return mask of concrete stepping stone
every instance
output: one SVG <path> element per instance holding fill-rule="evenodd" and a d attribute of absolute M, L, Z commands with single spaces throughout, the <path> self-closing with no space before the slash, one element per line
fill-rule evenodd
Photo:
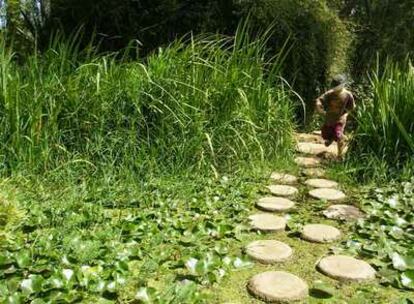
<path fill-rule="evenodd" d="M 341 191 L 336 189 L 326 188 L 320 188 L 309 191 L 309 194 L 311 197 L 322 200 L 334 201 L 338 201 L 342 200 L 346 198 L 346 195 Z"/>
<path fill-rule="evenodd" d="M 271 232 L 284 231 L 286 227 L 287 222 L 285 218 L 284 217 L 276 216 L 272 214 L 260 213 L 261 214 L 256 214 L 249 216 L 249 219 L 253 230 L 257 230 L 267 232 Z"/>
<path fill-rule="evenodd" d="M 294 187 L 285 185 L 269 185 L 271 186 L 267 186 L 267 188 L 273 195 L 282 196 L 292 196 L 298 193 L 298 189 Z"/>
<path fill-rule="evenodd" d="M 303 170 L 303 174 L 306 176 L 316 178 L 321 178 L 325 176 L 326 174 L 326 173 L 323 169 L 319 168 L 308 168 Z"/>
<path fill-rule="evenodd" d="M 308 297 L 308 287 L 307 283 L 295 275 L 282 271 L 269 271 L 253 276 L 249 281 L 247 287 L 250 292 L 251 293 L 258 298 L 266 302 L 275 303 L 286 303 L 303 300 Z"/>
<path fill-rule="evenodd" d="M 338 205 L 332 205 L 324 211 L 323 212 L 324 216 L 330 219 L 347 220 L 356 220 L 363 217 L 365 215 L 357 207 L 350 205 L 344 205 L 340 204 Z"/>
<path fill-rule="evenodd" d="M 359 282 L 374 279 L 376 272 L 369 264 L 364 261 L 356 259 L 352 257 L 341 255 L 332 255 L 324 258 L 320 260 L 318 264 L 318 268 L 321 272 L 330 277 L 342 281 L 355 281 Z"/>
<path fill-rule="evenodd" d="M 301 153 L 306 154 L 317 155 L 326 151 L 327 149 L 324 144 L 316 143 L 303 142 L 299 142 L 297 145 L 296 150 Z"/>
<path fill-rule="evenodd" d="M 296 136 L 297 141 L 300 142 L 317 143 L 324 143 L 324 142 L 321 136 L 319 135 L 304 133 L 297 133 Z"/>
<path fill-rule="evenodd" d="M 266 197 L 259 199 L 258 202 L 257 201 L 256 206 L 260 209 L 271 212 L 280 212 L 287 211 L 293 208 L 295 204 L 294 202 L 288 199 L 280 197 Z"/>
<path fill-rule="evenodd" d="M 336 188 L 338 187 L 338 183 L 337 182 L 325 179 L 309 179 L 305 181 L 305 184 L 311 187 L 318 188 Z"/>
<path fill-rule="evenodd" d="M 339 239 L 341 235 L 341 232 L 336 228 L 332 226 L 321 224 L 310 224 L 305 226 L 304 225 L 303 230 L 301 235 L 303 239 L 311 242 L 322 243 L 327 243 L 332 242 Z"/>
<path fill-rule="evenodd" d="M 300 166 L 307 168 L 310 168 L 319 166 L 321 164 L 321 160 L 317 158 L 311 157 L 297 157 L 296 159 L 295 157 L 295 162 Z"/>
<path fill-rule="evenodd" d="M 292 248 L 285 243 L 274 240 L 258 240 L 260 241 L 255 241 L 246 246 L 246 254 L 253 259 L 261 263 L 266 264 L 271 264 L 286 261 L 292 256 L 293 252 Z"/>
<path fill-rule="evenodd" d="M 275 181 L 282 184 L 293 184 L 297 182 L 297 177 L 296 177 L 292 175 L 283 173 L 273 172 L 270 178 Z"/>

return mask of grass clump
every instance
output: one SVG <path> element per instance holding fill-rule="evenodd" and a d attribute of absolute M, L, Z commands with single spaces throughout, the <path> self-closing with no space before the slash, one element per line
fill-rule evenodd
<path fill-rule="evenodd" d="M 370 79 L 373 93 L 372 99 L 368 99 L 358 105 L 358 111 L 356 115 L 357 126 L 356 135 L 353 141 L 351 150 L 354 156 L 357 155 L 359 159 L 365 159 L 371 161 L 374 167 L 383 168 L 383 172 L 395 169 L 409 169 L 412 162 L 412 156 L 414 152 L 414 123 L 413 119 L 414 107 L 414 70 L 411 62 L 406 62 L 404 65 L 388 63 L 383 72 L 377 72 L 372 75 Z"/>
<path fill-rule="evenodd" d="M 14 61 L 13 54 L 2 47 L 0 57 L 0 84 L 1 140 L 3 144 L 0 148 L 3 169 L 14 171 L 18 169 L 44 171 L 81 162 L 96 167 L 106 165 L 140 171 L 144 168 L 158 168 L 163 165 L 169 169 L 228 165 L 234 161 L 249 161 L 285 155 L 291 146 L 292 122 L 292 104 L 289 88 L 278 79 L 282 53 L 270 64 L 266 59 L 266 34 L 254 41 L 250 40 L 245 30 L 239 30 L 235 37 L 204 36 L 177 42 L 148 57 L 145 62 L 131 62 L 123 58 L 120 53 L 97 57 L 93 52 L 79 52 L 75 42 L 67 43 L 56 42 L 42 55 L 32 55 L 21 66 Z"/>

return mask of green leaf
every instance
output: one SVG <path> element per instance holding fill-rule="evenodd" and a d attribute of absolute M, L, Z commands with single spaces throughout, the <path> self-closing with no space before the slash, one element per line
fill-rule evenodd
<path fill-rule="evenodd" d="M 18 304 L 22 303 L 22 298 L 20 293 L 14 292 L 16 293 L 14 293 L 7 298 L 6 303 L 7 304 Z"/>
<path fill-rule="evenodd" d="M 0 266 L 3 266 L 8 265 L 12 263 L 13 263 L 13 261 L 9 252 L 7 251 L 0 253 Z"/>
<path fill-rule="evenodd" d="M 22 251 L 17 254 L 15 258 L 17 263 L 20 268 L 26 268 L 31 265 L 32 261 L 31 262 L 31 257 L 29 251 Z"/>
<path fill-rule="evenodd" d="M 408 270 L 401 274 L 401 277 L 400 277 L 402 285 L 407 288 L 412 289 L 414 289 L 414 270 Z"/>

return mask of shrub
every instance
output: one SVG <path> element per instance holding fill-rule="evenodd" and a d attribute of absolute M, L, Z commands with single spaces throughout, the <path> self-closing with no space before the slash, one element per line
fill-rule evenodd
<path fill-rule="evenodd" d="M 324 1 L 300 0 L 270 0 L 252 1 L 242 1 L 241 10 L 246 15 L 250 13 L 252 21 L 260 28 L 266 27 L 274 23 L 274 30 L 270 43 L 278 49 L 288 38 L 291 47 L 286 59 L 283 73 L 298 91 L 308 102 L 312 102 L 316 96 L 317 90 L 325 85 L 327 78 L 339 72 L 347 71 L 348 49 L 351 37 L 346 27 L 333 10 L 329 9 Z"/>

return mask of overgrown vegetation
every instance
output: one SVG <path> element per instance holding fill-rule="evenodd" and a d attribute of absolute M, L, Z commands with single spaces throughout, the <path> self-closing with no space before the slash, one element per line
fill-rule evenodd
<path fill-rule="evenodd" d="M 414 70 L 411 62 L 408 61 L 403 64 L 388 63 L 385 67 L 381 67 L 382 71 L 378 71 L 372 74 L 370 78 L 373 96 L 358 104 L 358 111 L 356 115 L 357 124 L 358 124 L 353 144 L 353 152 L 352 157 L 367 160 L 374 159 L 373 163 L 374 168 L 365 168 L 365 171 L 369 170 L 373 171 L 377 167 L 383 163 L 390 169 L 394 168 L 400 170 L 405 166 L 408 170 L 412 163 L 412 156 L 414 152 L 414 123 L 413 119 L 414 109 Z"/>
<path fill-rule="evenodd" d="M 22 66 L 13 60 L 13 53 L 1 47 L 0 72 L 1 153 L 3 168 L 9 171 L 20 170 L 48 170 L 78 162 L 84 162 L 94 166 L 126 167 L 137 171 L 157 168 L 162 165 L 170 169 L 179 168 L 221 166 L 230 164 L 232 160 L 249 161 L 287 156 L 292 143 L 293 124 L 292 120 L 293 104 L 289 87 L 278 77 L 284 54 L 283 48 L 272 63 L 266 61 L 266 33 L 262 38 L 251 41 L 244 29 L 233 38 L 207 36 L 189 39 L 186 43 L 180 41 L 148 57 L 145 63 L 116 58 L 123 54 L 99 56 L 91 52 L 78 52 L 76 40 L 69 44 L 57 42 L 44 54 L 30 56 Z"/>

